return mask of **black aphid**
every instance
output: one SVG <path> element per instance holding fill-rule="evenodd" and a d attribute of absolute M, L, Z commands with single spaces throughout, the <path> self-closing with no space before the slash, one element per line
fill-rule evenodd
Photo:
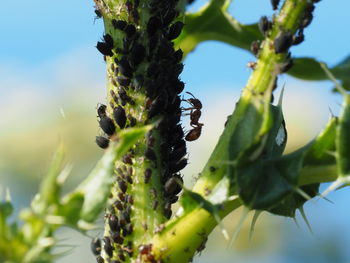
<path fill-rule="evenodd" d="M 172 177 L 167 180 L 164 186 L 165 191 L 168 196 L 175 195 L 177 195 L 182 189 L 183 179 L 179 176 L 177 175 Z"/>
<path fill-rule="evenodd" d="M 113 113 L 113 117 L 118 126 L 122 129 L 125 127 L 126 123 L 126 114 L 124 108 L 119 105 L 118 107 L 114 108 Z"/>
<path fill-rule="evenodd" d="M 145 57 L 146 53 L 146 50 L 144 46 L 140 44 L 135 44 L 131 50 L 131 52 L 129 57 L 129 61 L 130 65 L 134 67 L 138 65 L 142 62 Z"/>
<path fill-rule="evenodd" d="M 110 36 L 112 35 L 106 34 L 103 36 L 104 41 L 109 48 L 112 49 L 114 46 L 114 42 L 112 37 Z"/>
<path fill-rule="evenodd" d="M 172 25 L 171 26 L 168 33 L 167 37 L 169 40 L 173 40 L 177 38 L 180 34 L 184 26 L 184 23 L 180 22 L 182 21 L 178 21 L 176 22 Z"/>
<path fill-rule="evenodd" d="M 106 110 L 107 106 L 103 104 L 100 104 L 97 110 L 98 117 L 100 117 L 100 118 L 104 116 L 106 116 Z"/>
<path fill-rule="evenodd" d="M 305 38 L 304 33 L 303 35 L 303 30 L 300 30 L 297 35 L 293 36 L 293 40 L 292 44 L 295 45 L 297 45 L 303 42 Z"/>
<path fill-rule="evenodd" d="M 147 183 L 145 184 L 149 183 L 150 180 L 152 175 L 152 170 L 149 168 L 147 168 L 144 172 L 144 183 Z"/>
<path fill-rule="evenodd" d="M 95 140 L 97 144 L 100 148 L 104 149 L 108 148 L 109 144 L 109 139 L 106 138 L 102 136 L 96 136 L 96 140 Z"/>
<path fill-rule="evenodd" d="M 97 263 L 104 263 L 105 262 L 103 258 L 101 256 L 97 256 L 96 259 Z"/>
<path fill-rule="evenodd" d="M 119 210 L 123 210 L 123 206 L 122 202 L 117 200 L 117 201 L 114 202 L 114 206 Z"/>
<path fill-rule="evenodd" d="M 149 36 L 153 36 L 160 27 L 161 23 L 160 19 L 157 17 L 155 16 L 150 18 L 147 24 L 147 32 Z"/>
<path fill-rule="evenodd" d="M 282 32 L 275 38 L 274 43 L 275 50 L 276 54 L 281 53 L 287 52 L 290 46 L 292 45 L 293 41 L 293 36 L 291 33 L 287 32 Z"/>
<path fill-rule="evenodd" d="M 271 28 L 272 27 L 272 23 L 270 22 L 266 16 L 262 16 L 259 21 L 258 28 L 259 26 L 259 29 L 264 36 L 266 36 Z"/>
<path fill-rule="evenodd" d="M 126 34 L 128 38 L 130 38 L 134 36 L 136 32 L 136 27 L 132 24 L 128 24 L 124 29 L 124 31 Z"/>
<path fill-rule="evenodd" d="M 133 72 L 128 60 L 129 59 L 125 56 L 123 56 L 117 63 L 119 67 L 119 72 L 123 75 L 129 78 L 131 78 L 133 74 Z"/>
<path fill-rule="evenodd" d="M 125 257 L 123 251 L 122 250 L 118 250 L 118 256 L 121 261 L 125 261 Z"/>
<path fill-rule="evenodd" d="M 127 190 L 127 186 L 126 182 L 122 180 L 118 180 L 118 185 L 122 193 L 125 193 Z"/>
<path fill-rule="evenodd" d="M 175 163 L 176 162 L 170 162 L 169 166 L 169 170 L 173 173 L 175 173 L 183 169 L 188 163 L 187 159 L 185 158 L 181 160 Z"/>
<path fill-rule="evenodd" d="M 118 76 L 117 78 L 117 82 L 118 82 L 120 86 L 124 87 L 128 87 L 130 85 L 131 81 L 130 79 L 123 76 Z"/>
<path fill-rule="evenodd" d="M 272 3 L 273 10 L 277 10 L 278 8 L 278 7 L 280 0 L 271 0 L 271 5 Z"/>
<path fill-rule="evenodd" d="M 176 63 L 180 62 L 182 59 L 183 55 L 183 51 L 181 49 L 177 49 L 179 50 L 175 51 L 173 55 Z"/>
<path fill-rule="evenodd" d="M 101 251 L 101 240 L 99 238 L 96 238 L 92 239 L 92 240 L 90 245 L 92 253 L 96 256 L 100 255 Z"/>
<path fill-rule="evenodd" d="M 260 45 L 259 41 L 253 41 L 251 44 L 250 49 L 252 53 L 256 56 L 258 55 L 260 47 Z"/>
<path fill-rule="evenodd" d="M 157 209 L 158 205 L 158 200 L 154 200 L 152 205 L 152 209 L 155 210 Z"/>
<path fill-rule="evenodd" d="M 124 238 L 119 234 L 121 233 L 113 233 L 111 236 L 112 240 L 117 244 L 122 244 L 124 242 Z"/>
<path fill-rule="evenodd" d="M 283 73 L 287 72 L 294 64 L 293 59 L 290 58 L 288 59 L 283 63 L 282 62 L 279 66 L 280 68 L 280 72 Z"/>
<path fill-rule="evenodd" d="M 113 246 L 111 245 L 111 241 L 109 237 L 105 236 L 103 239 L 104 243 L 104 249 L 106 253 L 109 257 L 112 257 L 113 255 Z"/>
<path fill-rule="evenodd" d="M 145 157 L 148 159 L 153 161 L 156 160 L 156 155 L 154 151 L 150 148 L 147 148 L 145 151 Z"/>
<path fill-rule="evenodd" d="M 120 227 L 118 219 L 115 215 L 111 215 L 108 222 L 109 224 L 109 228 L 110 226 L 111 231 L 115 232 L 119 232 L 120 231 Z"/>
<path fill-rule="evenodd" d="M 106 116 L 102 116 L 104 117 L 100 118 L 99 123 L 101 128 L 107 135 L 112 136 L 115 132 L 115 126 L 111 118 L 110 118 Z"/>
<path fill-rule="evenodd" d="M 117 20 L 113 19 L 112 22 L 113 27 L 116 29 L 122 30 L 122 32 L 127 25 L 127 22 L 122 20 Z"/>
<path fill-rule="evenodd" d="M 96 48 L 97 48 L 99 52 L 100 50 L 100 53 L 106 56 L 113 56 L 113 53 L 111 48 L 104 42 L 97 42 Z"/>

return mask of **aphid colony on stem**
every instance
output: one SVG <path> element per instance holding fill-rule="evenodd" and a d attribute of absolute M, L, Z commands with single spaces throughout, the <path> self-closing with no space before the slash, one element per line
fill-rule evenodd
<path fill-rule="evenodd" d="M 105 135 L 96 137 L 96 142 L 103 150 L 109 146 L 109 142 L 116 139 L 120 130 L 130 127 L 153 124 L 154 128 L 146 134 L 144 142 L 136 145 L 118 161 L 115 170 L 114 192 L 111 194 L 110 205 L 105 214 L 106 229 L 100 245 L 101 249 L 93 249 L 97 262 L 123 262 L 130 257 L 143 258 L 151 262 L 157 262 L 152 255 L 152 244 L 137 244 L 139 249 L 134 246 L 131 237 L 137 227 L 142 224 L 142 228 L 146 231 L 154 231 L 156 226 L 134 220 L 134 202 L 139 202 L 137 195 L 133 196 L 135 188 L 143 184 L 145 189 L 149 189 L 147 198 L 153 210 L 163 215 L 162 223 L 172 215 L 171 205 L 179 199 L 177 195 L 181 192 L 183 181 L 180 172 L 188 163 L 186 156 L 187 152 L 186 141 L 196 140 L 200 135 L 203 124 L 199 122 L 202 107 L 201 102 L 190 93 L 193 98 L 184 100 L 192 106 L 184 110 L 190 115 L 192 129 L 185 136 L 180 120 L 183 113 L 180 94 L 184 89 L 184 83 L 178 78 L 183 69 L 182 59 L 183 53 L 181 49 L 175 50 L 173 42 L 180 34 L 184 26 L 183 22 L 176 20 L 179 14 L 175 7 L 179 0 L 151 0 L 147 6 L 143 6 L 150 15 L 147 21 L 140 19 L 139 12 L 141 8 L 138 0 L 123 0 L 119 3 L 124 10 L 123 16 L 113 15 L 103 0 L 95 0 L 98 12 L 102 17 L 109 16 L 106 20 L 108 30 L 95 47 L 101 52 L 109 66 L 107 70 L 109 82 L 108 106 L 100 105 L 97 110 L 99 126 Z M 141 162 L 145 165 L 141 168 L 134 165 Z M 141 182 L 135 174 L 141 174 Z"/>
<path fill-rule="evenodd" d="M 296 34 L 293 34 L 287 30 L 282 28 L 281 29 L 277 36 L 272 39 L 272 44 L 268 45 L 275 50 L 275 54 L 280 54 L 284 55 L 284 61 L 280 62 L 276 67 L 276 74 L 284 73 L 291 69 L 293 65 L 293 60 L 289 51 L 290 47 L 293 45 L 297 45 L 304 41 L 304 30 L 311 22 L 313 18 L 313 14 L 312 13 L 315 7 L 314 4 L 321 0 L 310 0 L 307 4 L 302 18 L 299 23 L 299 27 Z M 259 21 L 258 28 L 265 38 L 271 38 L 271 31 L 275 22 L 276 21 L 270 21 L 266 16 L 262 16 Z M 259 52 L 262 45 L 257 41 L 253 41 L 250 48 L 251 52 L 257 57 L 260 55 Z M 280 0 L 271 0 L 273 10 L 277 10 L 279 5 Z M 248 66 L 254 70 L 257 65 L 253 62 L 249 62 Z M 272 91 L 277 87 L 277 77 L 276 75 L 274 83 Z M 273 101 L 273 94 L 272 99 Z"/>

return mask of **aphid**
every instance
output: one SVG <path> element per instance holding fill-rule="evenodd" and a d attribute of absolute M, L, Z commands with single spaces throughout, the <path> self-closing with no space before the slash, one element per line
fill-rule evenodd
<path fill-rule="evenodd" d="M 157 63 L 158 62 L 152 62 L 148 67 L 147 71 L 147 75 L 150 77 L 153 76 L 157 76 L 159 72 L 159 67 Z"/>
<path fill-rule="evenodd" d="M 179 161 L 175 163 L 176 162 L 170 162 L 169 164 L 169 168 L 170 172 L 175 173 L 183 169 L 188 163 L 186 158 L 184 158 Z"/>
<path fill-rule="evenodd" d="M 124 87 L 128 87 L 130 85 L 131 81 L 130 79 L 123 76 L 118 76 L 117 78 L 117 82 L 118 82 L 120 86 Z"/>
<path fill-rule="evenodd" d="M 123 206 L 122 202 L 117 200 L 117 201 L 114 202 L 114 206 L 119 210 L 123 210 Z"/>
<path fill-rule="evenodd" d="M 154 161 L 156 160 L 156 155 L 154 151 L 150 148 L 146 148 L 145 152 L 144 154 L 147 159 Z"/>
<path fill-rule="evenodd" d="M 118 256 L 121 261 L 125 261 L 125 257 L 122 250 L 118 250 Z"/>
<path fill-rule="evenodd" d="M 121 233 L 113 233 L 111 236 L 112 240 L 116 243 L 118 244 L 122 244 L 124 242 L 124 238 L 119 234 Z"/>
<path fill-rule="evenodd" d="M 182 21 L 178 21 L 176 22 L 172 25 L 171 26 L 169 29 L 169 31 L 167 37 L 169 40 L 173 40 L 177 38 L 180 34 L 184 26 L 184 23 L 180 22 Z"/>
<path fill-rule="evenodd" d="M 303 42 L 305 37 L 304 38 L 303 30 L 300 30 L 297 35 L 293 36 L 293 40 L 292 43 L 293 45 L 297 45 Z"/>
<path fill-rule="evenodd" d="M 173 56 L 176 63 L 180 62 L 182 59 L 183 55 L 183 51 L 180 49 L 178 49 L 178 50 L 174 52 Z"/>
<path fill-rule="evenodd" d="M 116 29 L 118 29 L 124 31 L 124 28 L 127 26 L 127 22 L 122 20 L 117 20 L 113 19 L 112 22 L 113 27 Z"/>
<path fill-rule="evenodd" d="M 127 202 L 132 205 L 134 204 L 134 200 L 132 196 L 130 195 L 128 195 Z"/>
<path fill-rule="evenodd" d="M 212 171 L 212 173 L 216 171 L 216 168 L 214 166 L 210 166 L 209 169 L 211 173 Z"/>
<path fill-rule="evenodd" d="M 179 198 L 178 196 L 174 195 L 175 196 L 171 196 L 169 200 L 170 203 L 172 204 L 177 202 Z"/>
<path fill-rule="evenodd" d="M 266 36 L 271 28 L 272 27 L 272 23 L 270 22 L 266 16 L 262 16 L 259 21 L 258 28 L 259 26 L 259 29 L 264 36 Z"/>
<path fill-rule="evenodd" d="M 164 216 L 168 219 L 170 219 L 172 215 L 172 210 L 170 209 L 165 209 L 164 212 Z"/>
<path fill-rule="evenodd" d="M 170 153 L 169 158 L 171 160 L 179 160 L 183 158 L 186 154 L 187 150 L 186 149 L 186 145 L 183 147 L 182 147 L 175 149 Z"/>
<path fill-rule="evenodd" d="M 103 36 L 104 41 L 106 44 L 106 45 L 112 49 L 114 46 L 114 42 L 112 37 L 110 36 L 112 35 L 106 34 Z"/>
<path fill-rule="evenodd" d="M 165 192 L 166 192 L 168 196 L 175 195 L 177 195 L 182 189 L 183 180 L 179 175 L 175 175 L 167 180 L 164 186 Z"/>
<path fill-rule="evenodd" d="M 154 197 L 154 200 L 157 196 L 157 192 L 155 188 L 151 188 L 150 191 L 150 193 L 153 199 Z"/>
<path fill-rule="evenodd" d="M 107 135 L 112 136 L 115 132 L 115 126 L 111 118 L 110 118 L 106 116 L 102 116 L 104 117 L 100 118 L 99 123 L 101 128 Z"/>
<path fill-rule="evenodd" d="M 113 100 L 117 105 L 118 103 L 118 98 L 113 90 L 110 90 L 110 94 Z"/>
<path fill-rule="evenodd" d="M 159 28 L 161 24 L 161 23 L 160 19 L 156 16 L 154 16 L 150 18 L 147 24 L 147 32 L 149 36 L 153 36 Z"/>
<path fill-rule="evenodd" d="M 162 17 L 162 23 L 164 27 L 166 27 L 178 16 L 178 12 L 174 9 L 168 9 L 166 14 Z"/>
<path fill-rule="evenodd" d="M 293 41 L 293 37 L 291 33 L 287 32 L 282 32 L 284 33 L 280 33 L 275 39 L 274 42 L 275 54 L 287 52 Z"/>
<path fill-rule="evenodd" d="M 144 172 L 144 182 L 145 184 L 149 183 L 150 180 L 152 175 L 152 170 L 149 168 L 147 168 Z"/>
<path fill-rule="evenodd" d="M 152 249 L 152 244 L 143 244 L 145 245 L 140 245 L 139 248 L 139 253 L 142 255 L 146 255 L 151 253 Z"/>
<path fill-rule="evenodd" d="M 174 74 L 175 75 L 177 76 L 181 74 L 183 70 L 184 66 L 182 63 L 179 63 L 175 65 L 173 70 Z"/>
<path fill-rule="evenodd" d="M 113 117 L 118 126 L 122 129 L 125 128 L 126 122 L 126 114 L 124 108 L 119 105 L 119 106 L 113 109 Z"/>
<path fill-rule="evenodd" d="M 277 10 L 278 8 L 278 7 L 280 0 L 271 0 L 271 5 L 272 3 L 273 10 Z"/>
<path fill-rule="evenodd" d="M 127 190 L 127 186 L 126 182 L 120 179 L 119 181 L 118 179 L 118 185 L 122 193 L 125 193 Z"/>
<path fill-rule="evenodd" d="M 284 73 L 288 71 L 294 64 L 293 59 L 290 58 L 288 59 L 284 62 L 279 65 L 279 69 L 281 73 Z"/>
<path fill-rule="evenodd" d="M 131 100 L 131 99 L 127 94 L 124 88 L 121 87 L 118 92 L 118 95 L 122 105 L 125 106 L 127 102 L 130 102 Z"/>
<path fill-rule="evenodd" d="M 96 15 L 97 20 L 98 18 L 102 18 L 102 14 L 100 10 L 99 9 L 95 9 L 94 11 Z"/>
<path fill-rule="evenodd" d="M 310 11 L 310 13 L 306 13 L 304 17 L 301 22 L 301 27 L 303 28 L 307 28 L 305 27 L 309 26 L 312 21 L 313 17 L 313 15 Z"/>
<path fill-rule="evenodd" d="M 112 257 L 113 255 L 113 246 L 111 245 L 111 241 L 109 237 L 105 236 L 103 239 L 104 243 L 104 250 L 109 257 Z"/>
<path fill-rule="evenodd" d="M 106 110 L 107 106 L 103 104 L 101 104 L 98 106 L 97 113 L 99 118 L 100 116 L 100 118 L 104 116 L 106 116 Z"/>
<path fill-rule="evenodd" d="M 202 129 L 203 123 L 202 125 L 200 122 L 198 126 L 193 128 L 193 129 L 189 131 L 185 137 L 185 140 L 188 141 L 192 141 L 196 140 L 200 137 Z"/>
<path fill-rule="evenodd" d="M 102 136 L 96 136 L 96 140 L 95 140 L 97 144 L 100 148 L 104 149 L 108 148 L 109 144 L 109 139 L 106 138 Z"/>
<path fill-rule="evenodd" d="M 92 239 L 92 240 L 90 245 L 92 253 L 96 256 L 100 255 L 101 251 L 101 240 L 99 238 L 96 238 Z"/>
<path fill-rule="evenodd" d="M 126 179 L 129 184 L 132 184 L 133 182 L 132 178 L 129 174 L 128 176 L 127 174 Z"/>
<path fill-rule="evenodd" d="M 157 57 L 162 58 L 168 58 L 171 54 L 172 56 L 173 50 L 173 43 L 169 41 L 164 40 L 160 42 L 157 54 Z"/>
<path fill-rule="evenodd" d="M 123 156 L 122 161 L 126 164 L 132 165 L 133 163 L 132 159 L 132 155 L 128 154 L 127 154 Z"/>
<path fill-rule="evenodd" d="M 256 56 L 258 55 L 260 47 L 260 45 L 259 41 L 253 41 L 251 44 L 250 49 L 252 53 Z"/>
<path fill-rule="evenodd" d="M 113 56 L 113 53 L 111 48 L 104 42 L 97 42 L 96 48 L 97 48 L 99 52 L 105 56 Z"/>
<path fill-rule="evenodd" d="M 125 202 L 125 195 L 123 193 L 119 192 L 118 195 L 119 200 L 123 202 Z"/>
<path fill-rule="evenodd" d="M 132 47 L 131 52 L 129 58 L 129 62 L 131 66 L 135 67 L 141 63 L 145 57 L 146 53 L 146 50 L 144 46 L 140 44 L 136 44 Z"/>
<path fill-rule="evenodd" d="M 133 127 L 137 124 L 137 122 L 136 118 L 129 114 L 128 114 L 127 118 L 128 118 L 130 126 Z"/>
<path fill-rule="evenodd" d="M 152 209 L 155 210 L 157 209 L 158 205 L 158 200 L 154 200 L 152 205 Z"/>
<path fill-rule="evenodd" d="M 117 63 L 119 67 L 119 72 L 123 75 L 129 78 L 131 78 L 133 74 L 133 72 L 128 60 L 126 56 L 123 56 Z"/>
<path fill-rule="evenodd" d="M 118 219 L 115 215 L 111 215 L 109 218 L 108 224 L 109 224 L 110 229 L 114 232 L 119 232 L 120 230 L 120 226 L 118 220 Z"/>
<path fill-rule="evenodd" d="M 104 260 L 101 256 L 97 256 L 96 259 L 97 263 L 104 263 Z"/>
<path fill-rule="evenodd" d="M 124 31 L 126 34 L 128 38 L 130 38 L 134 36 L 136 32 L 136 27 L 134 25 L 130 24 L 128 24 L 124 29 Z"/>
<path fill-rule="evenodd" d="M 257 64 L 257 62 L 248 62 L 247 65 L 247 67 L 253 69 L 254 70 Z"/>
<path fill-rule="evenodd" d="M 125 211 L 122 211 L 121 216 L 121 218 L 125 219 L 126 222 L 129 223 L 131 222 L 130 215 L 130 214 Z"/>

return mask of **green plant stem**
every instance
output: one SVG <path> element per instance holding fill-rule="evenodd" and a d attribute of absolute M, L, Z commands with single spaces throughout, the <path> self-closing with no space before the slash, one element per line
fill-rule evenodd
<path fill-rule="evenodd" d="M 152 239 L 153 248 L 153 252 L 156 258 L 161 258 L 165 260 L 165 262 L 187 262 L 192 259 L 196 251 L 205 241 L 207 237 L 217 225 L 218 223 L 214 216 L 206 210 L 202 208 L 197 208 L 188 213 L 167 223 L 167 227 L 159 234 Z M 231 212 L 239 207 L 242 204 L 238 198 L 234 200 L 226 202 L 223 207 L 219 212 L 220 219 L 222 219 Z"/>

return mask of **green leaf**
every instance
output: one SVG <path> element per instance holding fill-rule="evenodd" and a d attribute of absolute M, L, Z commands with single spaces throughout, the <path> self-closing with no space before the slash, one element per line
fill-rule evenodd
<path fill-rule="evenodd" d="M 103 210 L 105 208 L 106 202 L 110 193 L 112 184 L 114 181 L 114 171 L 115 161 L 119 159 L 140 139 L 153 127 L 149 125 L 139 128 L 132 128 L 126 129 L 119 133 L 118 141 L 116 146 L 111 145 L 100 160 L 87 178 L 79 185 L 75 191 L 67 196 L 64 200 L 66 206 L 72 205 L 72 207 L 63 208 L 65 211 L 69 211 L 75 208 L 77 209 L 76 204 L 78 204 L 72 200 L 77 198 L 78 202 L 83 195 L 84 201 L 81 209 L 80 218 L 82 220 L 89 223 L 94 222 L 99 215 Z"/>
<path fill-rule="evenodd" d="M 45 213 L 46 208 L 53 204 L 59 205 L 59 196 L 61 187 L 57 180 L 57 179 L 61 172 L 64 158 L 64 151 L 62 143 L 56 151 L 50 166 L 48 174 L 44 178 L 41 184 L 39 194 L 39 198 L 32 202 L 32 206 L 35 211 L 39 213 Z"/>
<path fill-rule="evenodd" d="M 230 1 L 217 0 L 215 1 L 211 1 L 198 12 L 193 14 L 186 14 L 184 21 L 186 26 L 184 28 L 180 36 L 176 40 L 175 44 L 177 48 L 181 48 L 184 53 L 184 57 L 190 52 L 200 43 L 204 41 L 215 40 L 227 43 L 234 46 L 249 50 L 252 41 L 262 39 L 262 35 L 259 31 L 257 24 L 251 25 L 242 25 L 239 23 L 227 13 L 227 8 Z"/>

